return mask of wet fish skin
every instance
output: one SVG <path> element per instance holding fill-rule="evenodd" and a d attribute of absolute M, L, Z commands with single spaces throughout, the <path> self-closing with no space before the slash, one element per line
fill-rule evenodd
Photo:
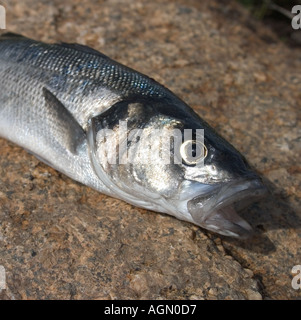
<path fill-rule="evenodd" d="M 45 89 L 69 111 L 84 130 L 86 130 L 89 119 L 107 109 L 125 96 L 142 92 L 147 96 L 163 96 L 162 89 L 152 80 L 126 68 L 94 50 L 77 44 L 72 45 L 68 44 L 50 45 L 39 42 L 16 35 L 7 34 L 1 37 L 0 44 L 0 76 L 2 80 L 0 98 L 1 104 L 0 135 L 12 141 L 28 150 L 53 167 L 76 180 L 102 191 L 104 187 L 90 166 L 90 161 L 86 156 L 86 140 L 82 145 L 83 152 L 80 156 L 69 152 L 68 142 L 73 134 L 65 130 L 64 134 L 60 131 L 67 126 L 65 121 L 59 117 L 54 115 L 52 105 L 56 103 L 44 97 Z M 56 163 L 57 159 L 61 159 L 60 163 Z M 41 124 L 41 119 L 46 120 Z M 136 85 L 132 85 L 133 81 Z M 143 86 L 143 90 L 139 88 Z M 148 91 L 145 87 L 149 87 Z"/>
<path fill-rule="evenodd" d="M 16 35 L 8 34 L 0 37 L 0 136 L 20 145 L 54 168 L 74 179 L 101 192 L 124 200 L 138 206 L 172 215 L 218 233 L 236 237 L 245 237 L 250 233 L 251 227 L 237 215 L 234 209 L 234 203 L 250 198 L 258 199 L 264 195 L 265 189 L 257 174 L 253 172 L 242 155 L 230 144 L 220 136 L 186 104 L 166 88 L 144 75 L 122 65 L 93 49 L 77 44 L 47 44 Z M 136 128 L 143 128 L 150 131 L 165 128 L 167 133 L 174 129 L 205 129 L 205 143 L 208 153 L 202 168 L 190 166 L 184 163 L 178 164 L 164 164 L 154 157 L 148 165 L 138 162 L 134 164 L 109 164 L 107 159 L 100 156 L 103 151 L 102 144 L 97 142 L 102 129 L 110 129 L 117 133 L 121 121 L 126 121 L 129 125 L 126 134 Z M 147 149 L 141 140 L 129 145 L 127 151 L 138 150 L 143 153 Z M 165 150 L 172 153 L 176 150 Z"/>

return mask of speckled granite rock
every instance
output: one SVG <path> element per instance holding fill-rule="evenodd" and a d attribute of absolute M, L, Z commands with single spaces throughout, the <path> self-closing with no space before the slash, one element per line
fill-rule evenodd
<path fill-rule="evenodd" d="M 151 76 L 168 87 L 188 103 L 214 127 L 247 156 L 250 162 L 265 176 L 272 192 L 264 201 L 249 208 L 243 214 L 256 230 L 256 237 L 243 243 L 219 237 L 171 217 L 136 208 L 123 202 L 100 194 L 71 180 L 40 162 L 20 148 L 4 140 L 0 140 L 0 262 L 6 269 L 7 288 L 0 293 L 1 299 L 183 299 L 293 299 L 301 297 L 301 292 L 291 288 L 291 267 L 301 263 L 301 215 L 300 211 L 301 151 L 300 109 L 301 69 L 300 49 L 289 49 L 261 24 L 250 19 L 247 12 L 233 1 L 203 1 L 191 0 L 161 1 L 131 0 L 91 1 L 70 0 L 58 1 L 10 0 L 7 4 L 7 29 L 44 41 L 68 41 L 90 45 L 125 64 Z"/>

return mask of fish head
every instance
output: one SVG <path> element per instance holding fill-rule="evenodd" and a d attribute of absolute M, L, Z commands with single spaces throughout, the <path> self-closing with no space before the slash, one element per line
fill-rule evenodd
<path fill-rule="evenodd" d="M 125 100 L 117 103 L 105 112 L 91 120 L 88 131 L 90 154 L 95 171 L 99 178 L 114 195 L 128 202 L 141 207 L 170 214 L 182 220 L 186 220 L 206 229 L 223 235 L 241 238 L 247 237 L 252 231 L 251 226 L 237 214 L 236 210 L 244 204 L 256 201 L 265 195 L 266 189 L 257 173 L 252 170 L 244 157 L 191 109 L 182 102 L 141 100 Z"/>

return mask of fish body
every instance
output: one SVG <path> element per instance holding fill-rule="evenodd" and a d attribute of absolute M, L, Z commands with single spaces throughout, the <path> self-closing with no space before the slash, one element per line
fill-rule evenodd
<path fill-rule="evenodd" d="M 147 76 L 129 68 L 88 47 L 76 44 L 48 44 L 36 41 L 15 34 L 7 34 L 0 37 L 0 136 L 21 146 L 55 169 L 80 182 L 101 192 L 141 207 L 169 214 L 221 234 L 237 237 L 244 237 L 250 233 L 252 227 L 237 215 L 234 209 L 234 203 L 261 197 L 265 191 L 260 179 L 237 150 L 219 135 L 185 103 L 166 88 Z M 201 142 L 195 136 L 200 130 L 203 134 Z M 162 154 L 168 155 L 169 161 L 162 161 Z M 191 135 L 186 140 L 184 133 L 190 130 Z M 201 150 L 199 157 L 195 157 L 199 148 Z"/>

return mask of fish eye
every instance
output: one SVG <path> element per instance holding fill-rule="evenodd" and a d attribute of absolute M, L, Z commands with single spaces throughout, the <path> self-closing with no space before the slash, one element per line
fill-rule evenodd
<path fill-rule="evenodd" d="M 204 144 L 199 141 L 193 140 L 188 140 L 183 142 L 180 148 L 180 154 L 185 164 L 190 165 L 194 165 L 201 161 L 201 160 L 205 159 L 208 153 L 208 150 Z"/>

